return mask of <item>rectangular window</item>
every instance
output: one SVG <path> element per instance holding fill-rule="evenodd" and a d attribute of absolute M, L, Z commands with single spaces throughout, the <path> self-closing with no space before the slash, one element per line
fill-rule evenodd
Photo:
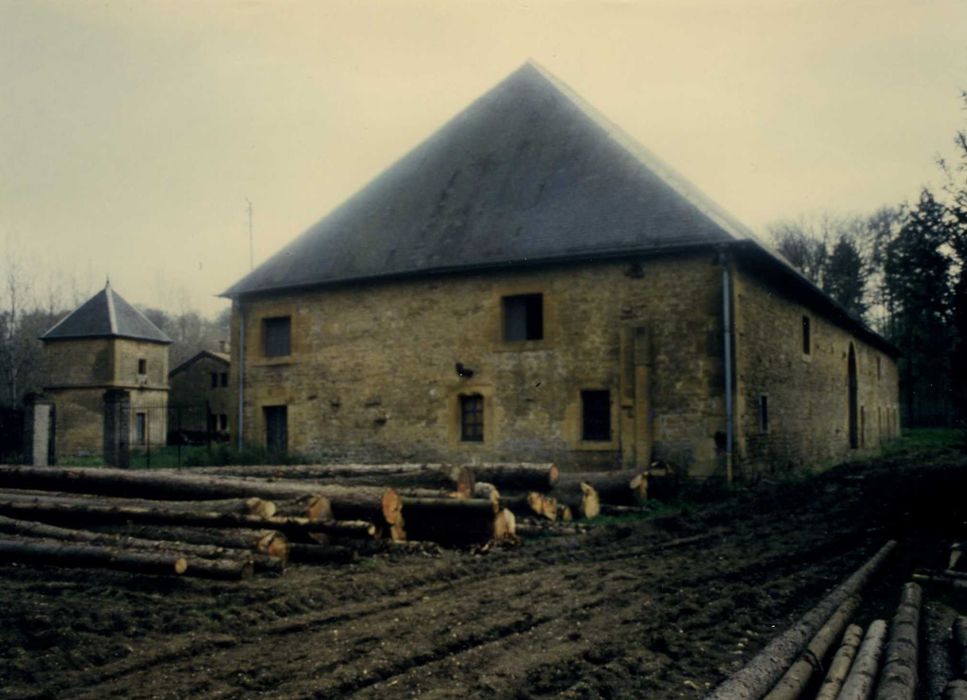
<path fill-rule="evenodd" d="M 218 373 L 214 372 L 211 373 L 211 388 L 216 388 L 218 385 Z"/>
<path fill-rule="evenodd" d="M 504 331 L 504 341 L 539 340 L 543 339 L 543 294 L 525 294 L 503 297 Z"/>
<path fill-rule="evenodd" d="M 606 390 L 586 390 L 581 392 L 582 410 L 582 439 L 588 441 L 609 441 L 611 437 L 611 423 L 610 392 Z"/>
<path fill-rule="evenodd" d="M 223 371 L 220 375 L 220 386 L 224 388 L 228 386 L 228 373 Z"/>
<path fill-rule="evenodd" d="M 137 412 L 136 415 L 135 427 L 136 443 L 139 445 L 146 445 L 146 440 L 147 429 L 146 422 L 146 413 L 142 412 Z"/>
<path fill-rule="evenodd" d="M 804 315 L 802 318 L 802 352 L 807 355 L 810 354 L 811 343 L 810 332 L 810 318 Z"/>
<path fill-rule="evenodd" d="M 227 414 L 219 414 L 218 420 L 218 424 L 219 430 L 224 431 L 228 430 L 228 418 Z"/>
<path fill-rule="evenodd" d="M 140 358 L 138 361 L 138 373 L 143 375 L 147 373 L 147 360 L 144 358 Z"/>
<path fill-rule="evenodd" d="M 287 450 L 287 406 L 266 406 L 263 408 L 266 431 L 266 446 L 269 452 L 275 454 L 285 454 Z"/>
<path fill-rule="evenodd" d="M 461 436 L 461 441 L 482 442 L 484 437 L 484 410 L 483 397 L 479 394 L 460 396 Z"/>
<path fill-rule="evenodd" d="M 265 357 L 283 357 L 291 354 L 291 317 L 281 317 L 267 318 L 263 320 L 262 326 L 263 330 L 263 351 Z"/>
<path fill-rule="evenodd" d="M 768 400 L 767 396 L 761 395 L 759 398 L 759 427 L 761 432 L 765 433 L 769 432 L 769 423 Z"/>

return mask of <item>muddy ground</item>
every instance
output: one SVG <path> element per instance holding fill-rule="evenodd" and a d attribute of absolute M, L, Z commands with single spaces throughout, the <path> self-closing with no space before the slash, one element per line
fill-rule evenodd
<path fill-rule="evenodd" d="M 455 550 L 367 557 L 352 565 L 294 566 L 281 577 L 260 576 L 244 583 L 217 583 L 186 579 L 139 577 L 123 573 L 0 566 L 0 697 L 9 698 L 479 698 L 700 698 L 815 603 L 890 538 L 900 539 L 900 551 L 869 592 L 859 622 L 893 613 L 901 584 L 915 567 L 943 568 L 950 541 L 966 539 L 967 455 L 949 450 L 842 467 L 810 480 L 764 483 L 715 501 L 690 493 L 690 505 L 676 514 L 597 527 L 587 535 L 526 541 L 522 546 L 479 554 Z M 966 600 L 928 588 L 927 599 L 967 613 Z"/>

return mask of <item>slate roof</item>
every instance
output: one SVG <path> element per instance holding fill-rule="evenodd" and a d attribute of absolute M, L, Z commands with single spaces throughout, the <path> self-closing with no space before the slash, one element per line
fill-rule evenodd
<path fill-rule="evenodd" d="M 233 298 L 254 293 L 367 279 L 600 256 L 737 240 L 753 234 L 539 66 L 529 61 L 476 101 L 394 165 L 294 241 L 223 293 Z"/>
<path fill-rule="evenodd" d="M 118 294 L 108 284 L 101 291 L 56 324 L 41 336 L 41 340 L 47 341 L 80 338 L 100 338 L 119 337 L 167 344 L 174 342 L 153 323 Z"/>

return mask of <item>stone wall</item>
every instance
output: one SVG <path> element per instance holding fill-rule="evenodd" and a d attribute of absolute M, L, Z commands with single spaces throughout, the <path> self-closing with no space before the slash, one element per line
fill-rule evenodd
<path fill-rule="evenodd" d="M 806 464 L 817 465 L 869 453 L 899 434 L 898 377 L 895 360 L 885 352 L 870 345 L 814 309 L 802 306 L 799 302 L 739 267 L 735 276 L 736 373 L 738 378 L 736 408 L 737 455 L 745 474 L 770 473 Z M 849 413 L 849 354 L 852 346 L 856 365 L 857 448 L 850 448 Z M 804 317 L 808 319 L 808 352 L 804 351 Z M 767 425 L 762 424 L 762 397 L 766 397 Z"/>
<path fill-rule="evenodd" d="M 235 393 L 233 385 L 221 386 L 221 375 L 229 373 L 229 363 L 207 355 L 204 355 L 170 377 L 169 404 L 172 408 L 171 417 L 174 422 L 177 410 L 181 429 L 195 431 L 207 431 L 206 405 L 214 416 L 228 416 L 233 410 Z M 212 387 L 212 373 L 216 374 L 217 386 Z"/>
<path fill-rule="evenodd" d="M 480 460 L 554 460 L 564 468 L 617 467 L 622 463 L 645 465 L 654 456 L 707 474 L 720 464 L 715 435 L 723 426 L 720 269 L 711 253 L 696 256 L 429 278 L 274 297 L 245 303 L 245 441 L 265 444 L 265 407 L 287 406 L 289 449 L 327 460 Z M 502 296 L 542 293 L 545 329 L 542 340 L 503 341 Z M 611 440 L 583 441 L 581 390 L 609 390 L 611 401 Z M 484 440 L 478 443 L 461 441 L 459 419 L 460 396 L 479 393 L 484 401 Z M 265 358 L 261 338 L 264 318 L 291 317 L 291 355 Z M 236 386 L 240 343 L 233 341 L 232 386 Z M 240 313 L 236 302 L 232 333 L 238 339 Z M 458 376 L 457 363 L 474 372 L 472 377 Z"/>

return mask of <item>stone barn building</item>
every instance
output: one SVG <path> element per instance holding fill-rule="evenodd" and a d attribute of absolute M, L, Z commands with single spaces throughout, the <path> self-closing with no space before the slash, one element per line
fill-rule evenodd
<path fill-rule="evenodd" d="M 666 462 L 696 477 L 750 475 L 757 471 L 836 459 L 874 448 L 898 433 L 896 350 L 762 245 L 742 226 L 543 70 L 528 62 L 322 220 L 225 292 L 233 301 L 232 383 L 239 395 L 234 417 L 240 442 L 305 453 L 324 460 L 556 461 L 563 468 L 615 468 Z"/>
<path fill-rule="evenodd" d="M 168 375 L 169 387 L 169 430 L 180 434 L 188 441 L 215 439 L 227 440 L 229 416 L 232 409 L 234 393 L 229 386 L 230 357 L 228 353 L 203 350 L 174 368 Z"/>
<path fill-rule="evenodd" d="M 168 351 L 171 340 L 147 318 L 116 293 L 109 285 L 42 335 L 46 377 L 43 397 L 53 405 L 54 460 L 69 456 L 103 455 L 112 464 L 119 449 L 134 450 L 167 444 Z"/>

